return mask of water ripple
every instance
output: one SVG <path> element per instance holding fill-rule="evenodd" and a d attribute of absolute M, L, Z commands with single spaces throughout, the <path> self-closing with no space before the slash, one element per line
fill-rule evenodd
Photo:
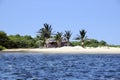
<path fill-rule="evenodd" d="M 3 53 L 5 54 L 0 54 L 0 80 L 120 80 L 120 56 L 119 54 L 114 55 L 108 54 L 104 55 L 90 54 L 68 55 L 53 55 L 29 53 L 28 54 L 24 53 Z"/>

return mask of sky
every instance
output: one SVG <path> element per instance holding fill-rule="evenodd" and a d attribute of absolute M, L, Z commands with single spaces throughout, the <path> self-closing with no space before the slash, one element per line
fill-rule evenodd
<path fill-rule="evenodd" d="M 13 35 L 17 34 L 24 35 L 30 35 L 34 37 L 38 34 L 36 32 L 41 28 L 42 28 L 44 23 L 48 23 L 48 24 L 52 25 L 53 31 L 56 32 L 63 32 L 66 30 L 71 30 L 72 34 L 72 40 L 77 36 L 75 35 L 79 34 L 79 30 L 84 29 L 87 31 L 87 37 L 91 39 L 103 40 L 107 42 L 109 44 L 115 44 L 120 45 L 120 0 L 0 0 L 0 30 L 4 31 L 9 35 Z"/>

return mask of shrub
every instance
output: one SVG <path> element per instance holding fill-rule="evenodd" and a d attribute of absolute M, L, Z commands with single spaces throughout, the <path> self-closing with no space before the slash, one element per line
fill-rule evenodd
<path fill-rule="evenodd" d="M 70 45 L 73 46 L 79 46 L 80 44 L 80 42 L 71 42 Z"/>
<path fill-rule="evenodd" d="M 99 43 L 99 46 L 106 46 L 108 44 L 104 41 L 102 39 Z"/>
<path fill-rule="evenodd" d="M 98 47 L 99 46 L 99 42 L 96 40 L 94 39 L 92 39 L 88 41 L 85 41 L 85 46 L 88 47 Z"/>
<path fill-rule="evenodd" d="M 0 50 L 4 50 L 6 48 L 0 45 Z"/>

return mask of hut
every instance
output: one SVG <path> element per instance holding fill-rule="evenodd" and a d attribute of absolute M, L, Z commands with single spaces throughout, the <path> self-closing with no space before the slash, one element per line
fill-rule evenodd
<path fill-rule="evenodd" d="M 58 46 L 57 41 L 56 42 L 55 38 L 50 38 L 46 40 L 46 43 L 48 48 L 54 48 Z M 66 40 L 62 40 L 61 44 L 61 48 L 63 46 L 67 46 L 67 41 Z"/>

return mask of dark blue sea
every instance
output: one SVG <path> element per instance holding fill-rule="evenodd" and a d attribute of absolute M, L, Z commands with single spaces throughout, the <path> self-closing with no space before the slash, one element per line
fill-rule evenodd
<path fill-rule="evenodd" d="M 43 54 L 33 53 L 15 52 L 16 53 L 8 52 L 0 52 L 0 80 L 120 80 L 120 54 L 68 54 Z"/>

